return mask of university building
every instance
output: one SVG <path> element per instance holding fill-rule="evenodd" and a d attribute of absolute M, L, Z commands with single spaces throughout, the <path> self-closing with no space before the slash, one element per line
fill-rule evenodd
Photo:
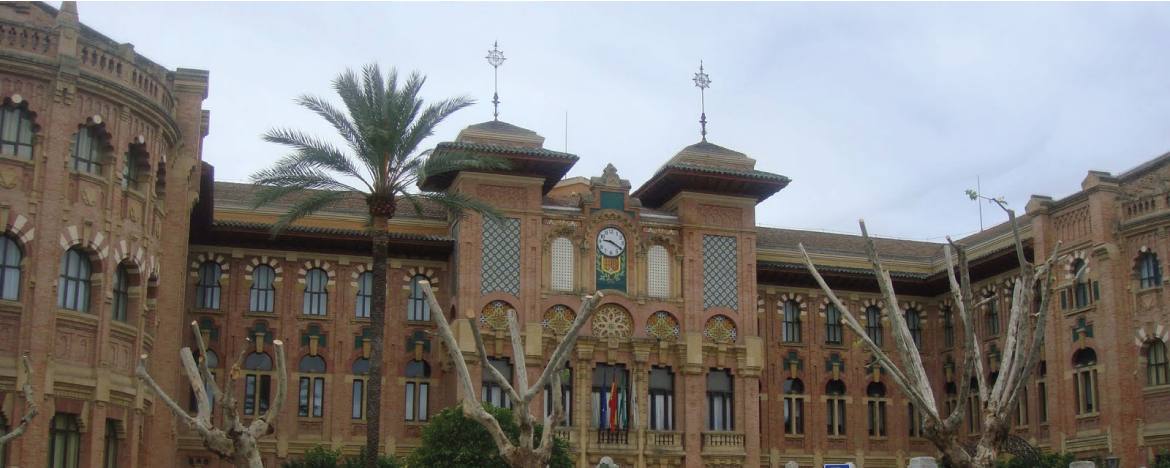
<path fill-rule="evenodd" d="M 630 182 L 611 165 L 595 177 L 566 177 L 579 156 L 546 149 L 538 133 L 497 120 L 471 126 L 434 150 L 492 155 L 512 163 L 507 173 L 440 173 L 421 182 L 422 188 L 463 192 L 492 203 L 506 219 L 498 223 L 448 218 L 440 209 L 402 205 L 392 223 L 389 284 L 373 285 L 364 200 L 353 198 L 272 238 L 269 229 L 288 204 L 249 209 L 255 187 L 217 181 L 200 148 L 208 132 L 208 71 L 169 70 L 79 22 L 76 4 L 0 3 L 0 412 L 0 431 L 13 427 L 26 412 L 19 356 L 27 353 L 35 366 L 31 381 L 41 413 L 22 438 L 0 451 L 0 467 L 224 467 L 134 375 L 140 354 L 148 354 L 151 374 L 180 404 L 193 405 L 177 350 L 193 345 L 192 320 L 210 346 L 206 358 L 221 386 L 238 356 L 242 366 L 237 395 L 245 421 L 267 412 L 275 397 L 277 371 L 289 377 L 288 403 L 262 448 L 269 467 L 320 444 L 355 454 L 365 442 L 370 294 L 376 286 L 389 290 L 382 426 L 384 451 L 401 455 L 414 448 L 429 417 L 465 397 L 511 405 L 482 366 L 535 376 L 576 315 L 583 296 L 601 289 L 606 295 L 568 362 L 562 389 L 549 389 L 537 412 L 561 397 L 571 417 L 556 433 L 568 440 L 580 467 L 592 467 L 605 455 L 624 467 L 778 467 L 795 460 L 802 468 L 849 460 L 861 467 L 904 467 L 912 456 L 935 455 L 910 404 L 847 329 L 804 267 L 795 245 L 804 243 L 823 275 L 875 340 L 893 352 L 889 313 L 905 315 L 944 409 L 956 405 L 963 332 L 951 305 L 941 244 L 887 239 L 876 241 L 902 303 L 888 304 L 881 297 L 859 236 L 758 227 L 754 217 L 761 202 L 780 203 L 789 180 L 768 162 L 704 141 L 661 156 L 663 166 L 648 180 Z M 1059 200 L 1034 195 L 1020 221 L 1028 259 L 1046 258 L 1061 240 L 1063 255 L 1042 359 L 1017 411 L 1014 434 L 1048 451 L 1071 451 L 1081 457 L 1120 456 L 1124 467 L 1145 466 L 1159 448 L 1170 446 L 1167 290 L 1159 258 L 1170 254 L 1170 154 L 1119 175 L 1089 171 L 1079 192 Z M 959 241 L 969 246 L 976 293 L 993 299 L 976 313 L 990 378 L 998 370 L 1016 261 L 1010 229 L 1002 224 Z M 481 394 L 462 395 L 417 284 L 424 279 L 435 285 Z M 515 368 L 504 317 L 510 309 L 520 314 L 528 368 Z M 628 411 L 614 421 L 601 409 L 616 388 Z M 480 362 L 468 327 L 483 329 L 490 358 Z M 286 342 L 288 369 L 274 369 L 273 341 Z M 983 428 L 970 417 L 963 428 L 973 441 Z"/>

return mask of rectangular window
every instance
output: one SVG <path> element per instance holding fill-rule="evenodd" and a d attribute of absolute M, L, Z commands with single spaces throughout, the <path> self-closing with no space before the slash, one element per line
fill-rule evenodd
<path fill-rule="evenodd" d="M 647 256 L 648 260 L 648 291 L 650 296 L 656 298 L 664 298 L 669 297 L 670 291 L 670 265 L 669 254 L 666 248 L 661 245 L 655 245 L 650 248 Z"/>
<path fill-rule="evenodd" d="M 1037 383 L 1039 403 L 1039 417 L 1042 424 L 1048 422 L 1048 412 L 1047 397 L 1046 384 L 1043 380 Z"/>
<path fill-rule="evenodd" d="M 886 437 L 886 402 L 883 400 L 872 400 L 868 402 L 869 416 L 868 424 L 870 437 Z"/>
<path fill-rule="evenodd" d="M 118 468 L 119 444 L 119 440 L 117 432 L 117 422 L 114 420 L 107 420 L 104 449 L 105 449 L 103 468 Z M 0 463 L 5 462 L 1 458 Z"/>
<path fill-rule="evenodd" d="M 629 414 L 632 400 L 629 395 L 630 383 L 629 372 L 621 365 L 612 365 L 600 364 L 593 371 L 591 400 L 593 404 L 591 410 L 591 422 L 593 427 L 601 429 L 624 430 L 629 428 L 630 419 Z"/>
<path fill-rule="evenodd" d="M 1076 380 L 1075 388 L 1078 405 L 1077 415 L 1082 415 L 1094 413 L 1098 410 L 1097 399 L 1098 397 L 1097 392 L 1096 369 L 1087 369 L 1076 372 L 1075 376 Z"/>
<path fill-rule="evenodd" d="M 351 418 L 357 420 L 364 419 L 364 413 L 365 381 L 362 379 L 354 379 L 352 387 L 352 395 Z"/>
<path fill-rule="evenodd" d="M 945 309 L 943 314 L 944 320 L 944 346 L 949 348 L 954 346 L 955 336 L 955 329 L 952 310 L 948 308 Z"/>
<path fill-rule="evenodd" d="M 571 425 L 572 421 L 572 388 L 570 383 L 562 381 L 561 394 L 561 403 L 564 414 L 564 419 L 560 421 L 559 425 L 567 427 Z M 551 386 L 547 385 L 543 393 L 544 397 L 545 416 L 551 415 L 553 408 Z"/>
<path fill-rule="evenodd" d="M 804 400 L 802 397 L 786 396 L 784 400 L 785 420 L 785 433 L 789 435 L 804 435 Z"/>
<path fill-rule="evenodd" d="M 1019 395 L 1016 418 L 1016 426 L 1024 426 L 1028 425 L 1028 396 L 1027 396 L 1026 387 Z"/>
<path fill-rule="evenodd" d="M 922 412 L 916 410 L 915 406 L 909 402 L 908 407 L 909 437 L 914 438 L 921 438 L 923 435 L 923 423 L 924 417 Z M 944 420 L 947 415 L 943 415 Z"/>
<path fill-rule="evenodd" d="M 510 399 L 499 382 L 496 381 L 491 373 L 485 369 L 483 373 L 481 388 L 481 401 L 499 407 L 511 408 L 511 404 Z M 490 365 L 494 367 L 511 383 L 513 379 L 513 365 L 505 359 L 489 359 Z"/>
<path fill-rule="evenodd" d="M 739 264 L 737 238 L 730 236 L 703 235 L 703 311 L 715 307 L 726 307 L 738 312 L 738 299 L 739 295 L 738 280 Z"/>
<path fill-rule="evenodd" d="M 674 411 L 673 399 L 674 393 L 674 385 L 673 374 L 669 368 L 655 367 L 651 369 L 649 378 L 650 430 L 671 431 L 675 428 L 673 415 Z"/>
<path fill-rule="evenodd" d="M 554 239 L 550 247 L 551 261 L 551 289 L 555 291 L 572 291 L 573 287 L 574 271 L 574 248 L 571 241 L 565 237 L 559 237 Z"/>
<path fill-rule="evenodd" d="M 250 415 L 257 414 L 262 415 L 266 413 L 269 406 L 269 402 L 271 382 L 271 377 L 268 375 L 246 374 L 245 379 L 245 414 Z"/>
<path fill-rule="evenodd" d="M 845 401 L 843 398 L 829 398 L 826 405 L 827 413 L 827 433 L 831 436 L 842 436 L 846 435 L 845 424 L 846 424 Z"/>
<path fill-rule="evenodd" d="M 825 307 L 826 316 L 825 329 L 825 343 L 828 344 L 838 345 L 842 344 L 842 328 L 840 312 L 836 309 L 834 305 L 830 304 Z"/>
<path fill-rule="evenodd" d="M 724 370 L 711 370 L 707 376 L 708 430 L 717 431 L 729 431 L 734 430 L 734 419 L 733 406 L 734 402 L 733 391 L 733 382 L 730 373 Z"/>
<path fill-rule="evenodd" d="M 298 415 L 302 417 L 322 417 L 323 409 L 323 396 L 324 378 L 320 377 L 301 377 L 299 381 L 300 385 L 300 390 L 298 410 Z"/>
<path fill-rule="evenodd" d="M 422 275 L 416 275 L 411 281 L 410 290 L 410 294 L 407 305 L 407 320 L 414 321 L 430 321 L 430 308 L 425 293 L 422 289 L 420 282 L 428 279 Z"/>

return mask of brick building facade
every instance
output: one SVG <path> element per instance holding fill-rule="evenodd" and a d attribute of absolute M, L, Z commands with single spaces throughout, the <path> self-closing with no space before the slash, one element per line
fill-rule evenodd
<path fill-rule="evenodd" d="M 392 228 L 389 294 L 383 420 L 385 451 L 402 455 L 416 445 L 427 416 L 466 397 L 508 404 L 489 380 L 478 395 L 460 395 L 428 311 L 419 300 L 417 280 L 430 279 L 451 319 L 473 309 L 479 319 L 453 321 L 474 379 L 483 379 L 467 327 L 483 328 L 492 363 L 508 375 L 536 371 L 574 316 L 583 294 L 605 290 L 603 306 L 582 334 L 561 392 L 571 417 L 557 432 L 568 440 L 581 467 L 593 466 L 604 456 L 631 467 L 781 466 L 792 459 L 803 467 L 850 460 L 863 467 L 902 467 L 913 456 L 934 454 L 906 401 L 843 327 L 799 259 L 795 244 L 803 242 L 830 283 L 872 334 L 892 349 L 887 313 L 907 314 L 943 407 L 963 381 L 955 375 L 962 335 L 960 319 L 950 315 L 941 244 L 878 239 L 902 303 L 886 304 L 878 291 L 858 236 L 757 227 L 756 206 L 788 185 L 788 178 L 757 169 L 753 158 L 705 141 L 686 147 L 636 188 L 611 165 L 596 178 L 564 178 L 578 157 L 544 148 L 542 136 L 495 120 L 469 127 L 436 151 L 470 151 L 511 160 L 510 172 L 442 174 L 421 182 L 426 188 L 459 191 L 490 201 L 507 218 L 500 224 L 450 219 L 431 207 L 400 206 Z M 262 414 L 273 397 L 272 340 L 288 343 L 289 400 L 274 432 L 261 443 L 270 465 L 320 444 L 354 453 L 364 444 L 370 263 L 364 201 L 355 198 L 314 216 L 273 239 L 267 230 L 281 212 L 280 204 L 251 211 L 252 186 L 214 181 L 212 166 L 201 162 L 201 142 L 207 131 L 207 71 L 167 70 L 78 22 L 76 5 L 67 1 L 60 11 L 41 3 L 0 3 L 0 308 L 0 424 L 7 428 L 24 414 L 17 357 L 29 353 L 42 415 L 0 458 L 0 466 L 41 467 L 76 458 L 80 467 L 222 466 L 133 376 L 137 354 L 150 353 L 152 375 L 183 404 L 191 404 L 176 350 L 194 344 L 187 323 L 198 322 L 220 382 L 236 356 L 245 356 L 239 395 L 246 418 Z M 1070 450 L 1083 457 L 1114 454 L 1128 467 L 1143 466 L 1156 448 L 1170 445 L 1170 373 L 1165 344 L 1170 334 L 1160 261 L 1168 253 L 1170 154 L 1120 175 L 1090 172 L 1080 192 L 1060 200 L 1033 196 L 1021 221 L 1028 256 L 1046 257 L 1061 239 L 1065 253 L 1043 358 L 1018 412 L 1016 434 L 1048 450 Z M 961 240 L 971 247 L 976 292 L 994 299 L 977 319 L 993 373 L 1009 306 L 1005 289 L 1017 265 L 1008 228 L 999 226 Z M 502 316 L 514 308 L 523 322 L 528 369 L 514 369 Z M 631 410 L 611 423 L 598 402 L 616 387 Z M 1070 275 L 1083 261 L 1089 272 L 1080 284 Z"/>

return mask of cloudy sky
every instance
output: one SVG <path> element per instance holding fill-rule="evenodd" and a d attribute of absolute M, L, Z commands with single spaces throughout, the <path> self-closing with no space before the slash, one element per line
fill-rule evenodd
<path fill-rule="evenodd" d="M 1021 211 L 1032 193 L 1061 198 L 1077 190 L 1088 169 L 1119 173 L 1170 149 L 1170 4 L 1093 4 L 635 3 L 81 3 L 80 20 L 165 66 L 210 69 L 211 128 L 203 153 L 220 180 L 239 181 L 275 160 L 282 150 L 258 138 L 268 127 L 289 126 L 328 136 L 326 124 L 291 102 L 301 92 L 333 97 L 329 82 L 341 70 L 371 62 L 427 74 L 424 96 L 434 99 L 468 93 L 480 102 L 445 122 L 426 146 L 453 139 L 462 127 L 491 119 L 492 70 L 483 58 L 495 40 L 508 58 L 500 71 L 501 119 L 539 132 L 550 149 L 568 150 L 582 158 L 569 175 L 597 175 L 610 162 L 637 188 L 670 156 L 699 139 L 699 94 L 691 79 L 702 59 L 713 82 L 707 96 L 709 141 L 755 157 L 758 169 L 790 176 L 792 185 L 758 207 L 758 221 L 765 225 L 857 233 L 856 219 L 866 217 L 872 233 L 930 241 L 979 230 L 978 207 L 962 193 L 980 177 L 984 194 L 1005 197 Z M 990 226 L 1007 218 L 986 206 L 984 224 Z"/>

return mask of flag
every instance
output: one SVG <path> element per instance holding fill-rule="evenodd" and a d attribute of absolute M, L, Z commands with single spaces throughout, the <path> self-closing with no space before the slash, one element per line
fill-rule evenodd
<path fill-rule="evenodd" d="M 618 428 L 618 374 L 614 373 L 611 381 L 610 394 L 610 431 L 613 431 Z"/>
<path fill-rule="evenodd" d="M 604 373 L 603 375 L 600 397 L 599 404 L 600 402 L 600 413 L 598 421 L 598 428 L 603 429 L 608 428 L 608 420 L 607 415 L 608 401 L 606 395 L 606 389 L 604 383 Z"/>
<path fill-rule="evenodd" d="M 628 429 L 628 396 L 629 398 L 626 377 L 623 372 L 622 377 L 619 402 L 618 420 L 619 429 Z"/>
<path fill-rule="evenodd" d="M 633 423 L 634 429 L 639 429 L 639 416 L 637 396 L 638 394 L 636 388 L 636 381 L 632 380 L 631 383 L 631 402 L 634 409 L 633 414 Z"/>

